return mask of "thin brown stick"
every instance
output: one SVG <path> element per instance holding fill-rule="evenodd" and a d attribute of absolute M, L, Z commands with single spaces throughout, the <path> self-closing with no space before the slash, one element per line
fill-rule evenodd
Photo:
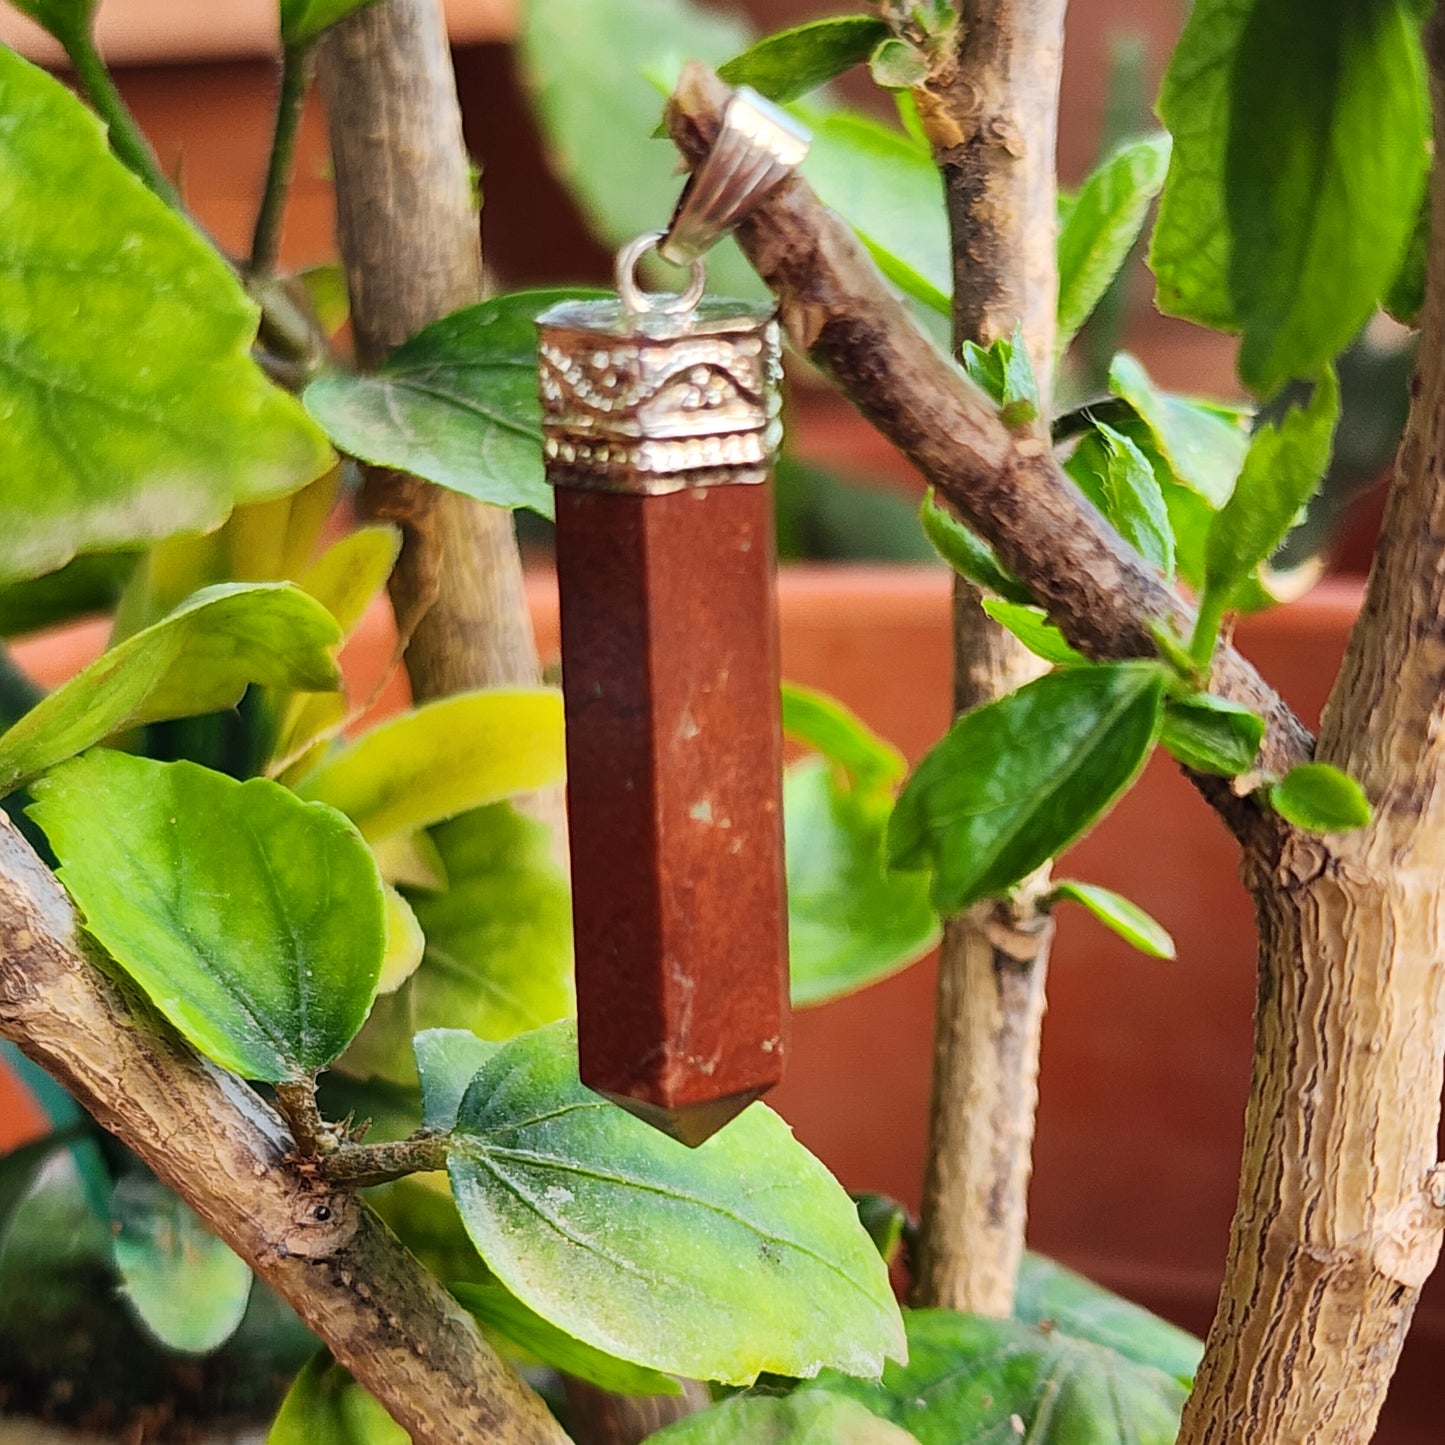
<path fill-rule="evenodd" d="M 1436 136 L 1431 248 L 1414 400 L 1364 603 L 1322 721 L 1318 754 L 1359 779 L 1377 812 L 1369 829 L 1326 840 L 1291 837 L 1281 851 L 1247 853 L 1244 867 L 1258 906 L 1261 979 L 1243 1173 L 1220 1306 L 1180 1437 L 1184 1445 L 1355 1445 L 1370 1440 L 1423 1283 L 1436 1265 L 1445 1231 L 1445 1174 L 1437 1167 L 1445 1019 L 1445 897 L 1445 707 L 1441 618 L 1445 616 L 1445 166 L 1445 12 L 1438 8 L 1428 34 Z"/>
<path fill-rule="evenodd" d="M 1154 655 L 1151 619 L 1170 625 L 1187 638 L 1194 618 L 1182 600 L 1118 538 L 1060 468 L 1044 439 L 1005 427 L 994 405 L 936 349 L 889 287 L 845 223 L 823 206 L 803 179 L 787 179 L 739 228 L 738 237 L 755 268 L 778 296 L 782 319 L 794 344 L 829 371 L 850 400 L 900 448 L 1028 586 L 1074 645 L 1098 660 Z M 1312 738 L 1293 713 L 1248 663 L 1230 648 L 1219 649 L 1210 677 L 1213 691 L 1259 712 L 1268 723 L 1259 765 L 1280 775 L 1312 754 Z M 685 158 L 694 164 L 712 145 L 728 90 L 705 66 L 686 67 L 668 110 L 668 128 Z M 1224 780 L 1194 779 L 1239 837 L 1264 842 L 1281 836 L 1283 826 L 1251 800 L 1236 797 Z"/>
<path fill-rule="evenodd" d="M 339 243 L 347 273 L 358 360 L 370 367 L 425 325 L 483 296 L 479 223 L 439 0 L 383 0 L 358 10 L 331 30 L 319 47 L 318 72 L 329 121 L 337 190 Z M 414 696 L 420 700 L 481 686 L 537 682 L 540 675 L 510 513 L 397 473 L 372 468 L 363 491 L 363 508 L 372 516 L 394 521 L 404 529 L 403 551 L 389 585 L 397 616 L 407 623 L 424 607 L 405 656 Z"/>
<path fill-rule="evenodd" d="M 449 1140 L 445 1135 L 424 1131 L 404 1139 L 380 1144 L 344 1144 L 327 1155 L 321 1166 L 325 1177 L 332 1183 L 354 1189 L 390 1182 L 417 1173 L 440 1171 L 447 1167 Z"/>
<path fill-rule="evenodd" d="M 567 1438 L 542 1404 L 486 1345 L 471 1319 L 358 1198 L 325 1182 L 314 1163 L 298 1158 L 277 1116 L 247 1086 L 197 1057 L 146 1007 L 109 979 L 88 954 L 70 901 L 7 820 L 0 819 L 0 1032 L 61 1082 L 84 1107 L 190 1204 L 215 1232 L 288 1302 L 362 1384 L 424 1445 L 451 1445 L 462 1438 L 506 1445 L 563 1445 Z"/>
<path fill-rule="evenodd" d="M 1043 875 L 1011 905 L 983 904 L 947 921 L 940 951 L 928 1154 L 913 1280 L 914 1304 L 1005 1317 L 1011 1315 L 1025 1236 L 1051 920 L 1032 904 Z M 1044 435 L 1052 389 L 1058 284 L 1055 257 L 1055 140 L 1066 0 L 964 0 L 957 52 L 945 55 L 918 100 L 944 178 L 954 260 L 953 341 L 990 344 L 1021 327 L 1039 387 Z M 955 709 L 960 714 L 994 700 L 1044 672 L 1047 666 L 983 613 L 975 587 L 959 577 L 954 594 Z"/>

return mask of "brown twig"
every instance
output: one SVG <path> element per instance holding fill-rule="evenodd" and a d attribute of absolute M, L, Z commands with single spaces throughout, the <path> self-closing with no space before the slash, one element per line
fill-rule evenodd
<path fill-rule="evenodd" d="M 846 224 L 822 205 L 805 181 L 796 177 L 784 182 L 740 227 L 737 236 L 753 265 L 778 296 L 782 318 L 794 343 L 830 373 L 850 400 L 899 447 L 1027 585 L 1073 644 L 1097 660 L 1153 656 L 1150 621 L 1162 621 L 1187 638 L 1194 620 L 1184 601 L 1119 538 L 1063 472 L 1043 438 L 1006 428 L 993 404 L 932 343 L 888 286 Z M 1209 678 L 1215 692 L 1259 712 L 1268 724 L 1259 764 L 1280 775 L 1312 754 L 1312 737 L 1284 702 L 1236 652 L 1221 648 Z M 668 128 L 684 157 L 694 164 L 712 145 L 728 89 L 704 66 L 687 66 L 668 109 Z M 1281 836 L 1281 826 L 1249 799 L 1240 799 L 1223 780 L 1195 779 L 1238 837 L 1263 841 Z"/>
<path fill-rule="evenodd" d="M 449 1145 L 446 1136 L 429 1131 L 422 1131 L 405 1139 L 379 1144 L 343 1144 L 322 1161 L 323 1172 L 329 1181 L 339 1186 L 353 1189 L 376 1186 L 418 1173 L 438 1171 L 446 1168 Z"/>
<path fill-rule="evenodd" d="M 443 1445 L 470 1438 L 505 1445 L 565 1445 L 566 1437 L 544 1406 L 486 1345 L 470 1318 L 357 1197 L 326 1182 L 316 1167 L 296 1158 L 278 1117 L 245 1085 L 197 1057 L 150 1011 L 128 999 L 88 955 L 71 905 L 56 881 L 6 820 L 0 820 L 0 1034 L 13 1040 L 191 1205 L 212 1229 L 291 1305 L 355 1377 L 383 1403 L 415 1441 Z"/>
<path fill-rule="evenodd" d="M 279 1083 L 275 1089 L 277 1105 L 289 1125 L 300 1155 L 311 1158 L 334 1154 L 338 1147 L 338 1141 L 334 1132 L 323 1120 L 318 1108 L 315 1079 Z"/>
<path fill-rule="evenodd" d="M 1010 1317 L 1025 1239 L 1042 1024 L 1052 921 L 1034 902 L 1047 876 L 1046 869 L 1011 904 L 981 904 L 946 922 L 940 951 L 929 1144 L 913 1276 L 914 1304 Z M 1044 436 L 1052 391 L 1057 309 L 1055 139 L 1066 0 L 963 0 L 957 44 L 942 53 L 916 98 L 945 183 L 953 256 L 955 349 L 970 341 L 987 346 L 1021 328 L 1031 359 L 1043 411 L 1036 430 Z M 1045 665 L 984 613 L 975 586 L 958 577 L 954 597 L 955 711 L 964 713 L 1004 695 L 1046 671 Z"/>

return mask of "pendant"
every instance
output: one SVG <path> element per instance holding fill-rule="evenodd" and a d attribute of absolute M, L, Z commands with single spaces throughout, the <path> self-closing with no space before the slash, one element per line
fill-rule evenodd
<path fill-rule="evenodd" d="M 539 318 L 544 455 L 555 494 L 581 1079 L 585 1084 L 686 1144 L 700 1145 L 781 1077 L 788 1035 L 788 971 L 781 815 L 781 752 L 771 470 L 780 437 L 780 331 L 772 308 L 706 297 L 702 255 L 799 162 L 808 142 L 793 119 L 745 89 L 728 105 L 718 142 L 690 179 L 668 232 L 640 236 L 617 257 L 617 298 L 558 304 Z M 691 269 L 691 285 L 680 295 L 645 293 L 635 279 L 636 264 L 650 250 Z"/>

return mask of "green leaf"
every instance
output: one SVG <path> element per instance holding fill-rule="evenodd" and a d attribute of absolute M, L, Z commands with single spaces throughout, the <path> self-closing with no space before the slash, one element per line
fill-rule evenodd
<path fill-rule="evenodd" d="M 467 1030 L 454 1028 L 432 1028 L 416 1034 L 413 1040 L 416 1066 L 422 1091 L 425 1127 L 440 1131 L 448 1131 L 453 1127 L 461 1101 L 472 1079 L 500 1048 L 501 1044 L 484 1040 Z"/>
<path fill-rule="evenodd" d="M 1174 157 L 1162 199 L 1151 254 L 1161 310 L 1218 328 L 1243 331 L 1239 375 L 1260 394 L 1271 395 L 1290 379 L 1314 377 L 1354 336 L 1395 277 L 1415 222 L 1427 164 L 1428 109 L 1417 23 L 1396 0 L 1202 0 L 1195 4 L 1163 82 L 1158 111 L 1174 136 Z"/>
<path fill-rule="evenodd" d="M 558 783 L 564 771 L 561 694 L 550 688 L 496 688 L 454 695 L 427 704 L 375 727 L 334 754 L 300 782 L 296 791 L 304 798 L 324 802 L 348 815 L 370 842 L 405 833 L 515 795 Z"/>
<path fill-rule="evenodd" d="M 331 337 L 340 330 L 350 316 L 350 299 L 344 268 L 337 262 L 313 265 L 297 272 L 294 279 L 301 289 L 326 334 Z"/>
<path fill-rule="evenodd" d="M 901 1248 L 909 1222 L 908 1211 L 902 1203 L 888 1196 L 870 1193 L 854 1194 L 853 1198 L 860 1220 L 885 1262 L 891 1267 Z"/>
<path fill-rule="evenodd" d="M 112 611 L 138 560 L 134 554 L 117 553 L 78 557 L 60 569 L 40 577 L 0 587 L 0 638 L 8 638 L 68 622 L 82 617 Z"/>
<path fill-rule="evenodd" d="M 213 1236 L 186 1203 L 152 1175 L 136 1171 L 123 1175 L 111 1196 L 112 1252 L 129 1302 L 148 1330 L 166 1347 L 192 1356 L 212 1353 L 236 1332 L 246 1311 L 252 1287 L 252 1271 L 223 1242 Z"/>
<path fill-rule="evenodd" d="M 848 15 L 822 19 L 780 31 L 759 41 L 718 68 L 718 76 L 732 86 L 748 85 L 777 104 L 786 104 L 822 86 L 849 69 L 865 61 L 876 45 L 890 33 L 885 22 L 874 16 Z"/>
<path fill-rule="evenodd" d="M 673 1377 L 617 1358 L 577 1340 L 531 1310 L 502 1285 L 494 1281 L 484 1284 L 457 1283 L 450 1287 L 454 1296 L 481 1324 L 521 1348 L 542 1363 L 617 1395 L 679 1395 L 682 1389 Z"/>
<path fill-rule="evenodd" d="M 1253 437 L 1232 496 L 1215 517 L 1207 538 L 1204 581 L 1205 591 L 1226 607 L 1233 593 L 1276 549 L 1318 486 L 1329 463 L 1335 426 L 1339 416 L 1339 387 L 1333 371 L 1327 369 L 1306 406 L 1292 406 L 1278 423 L 1264 423 Z"/>
<path fill-rule="evenodd" d="M 1133 663 L 1074 667 L 1046 675 L 997 701 L 963 716 L 923 760 L 903 790 L 888 828 L 889 863 L 901 869 L 933 868 L 932 899 L 940 914 L 954 914 L 980 898 L 1002 893 L 1084 833 L 1111 807 L 1140 771 L 1158 737 L 1166 673 L 1157 663 Z"/>
<path fill-rule="evenodd" d="M 676 149 L 665 138 L 649 139 L 660 118 L 663 100 L 654 79 L 668 92 L 686 60 L 695 59 L 718 66 L 746 49 L 752 38 L 746 25 L 730 15 L 683 0 L 529 0 L 521 9 L 516 55 L 553 171 L 566 186 L 602 243 L 614 248 L 659 225 L 672 213 L 679 190 Z M 708 254 L 710 288 L 721 297 L 762 298 L 765 289 L 730 239 Z"/>
<path fill-rule="evenodd" d="M 1109 155 L 1084 182 L 1061 222 L 1057 245 L 1059 283 L 1057 351 L 1062 352 L 1095 309 L 1126 260 L 1143 227 L 1150 205 L 1162 186 L 1168 166 L 1171 144 L 1165 133 L 1126 143 Z"/>
<path fill-rule="evenodd" d="M 782 728 L 785 735 L 815 751 L 846 772 L 860 790 L 875 791 L 891 787 L 902 779 L 907 769 L 906 760 L 897 749 L 870 730 L 856 714 L 825 693 L 786 681 L 782 685 Z"/>
<path fill-rule="evenodd" d="M 0 194 L 4 195 L 5 247 L 0 266 L 0 530 L 0 581 L 39 575 L 58 568 L 78 552 L 124 548 L 219 525 L 236 503 L 293 492 L 329 467 L 331 449 L 294 400 L 268 382 L 248 354 L 259 314 L 223 260 L 188 223 L 147 190 L 108 150 L 104 128 L 62 84 L 0 46 Z"/>
<path fill-rule="evenodd" d="M 1050 901 L 1068 900 L 1079 903 L 1099 921 L 1140 951 L 1154 957 L 1172 960 L 1176 954 L 1174 942 L 1166 930 L 1146 912 L 1128 899 L 1100 886 L 1068 879 L 1055 882 L 1050 893 Z"/>
<path fill-rule="evenodd" d="M 544 478 L 541 448 L 541 407 L 537 389 L 536 316 L 555 302 L 588 294 L 573 290 L 517 292 L 459 310 L 425 328 L 390 355 L 376 372 L 364 375 L 333 371 L 314 380 L 303 394 L 306 407 L 341 450 L 370 463 L 395 468 L 500 507 L 526 507 L 545 516 L 552 516 L 552 494 Z"/>
<path fill-rule="evenodd" d="M 1381 301 L 1382 306 L 1394 319 L 1407 326 L 1416 326 L 1424 301 L 1430 230 L 1430 198 L 1427 190 L 1421 204 L 1415 225 L 1397 273 Z"/>
<path fill-rule="evenodd" d="M 383 898 L 375 863 L 353 827 L 331 808 L 302 802 L 282 786 L 260 778 L 241 783 L 187 762 L 165 764 L 99 749 L 60 766 L 35 786 L 31 811 L 61 862 L 60 877 L 85 917 L 86 927 L 173 1025 L 203 1054 L 246 1078 L 275 1082 L 303 1079 L 331 1062 L 359 1029 L 374 996 L 384 947 Z"/>
<path fill-rule="evenodd" d="M 904 133 L 864 115 L 846 111 L 822 112 L 809 109 L 802 116 L 814 134 L 812 144 L 800 170 L 824 203 L 848 221 L 885 275 L 904 292 L 943 316 L 949 315 L 952 290 L 952 264 L 941 178 L 929 153 Z"/>
<path fill-rule="evenodd" d="M 1033 1445 L 1173 1445 L 1187 1391 L 1169 1374 L 1056 1330 L 1042 1330 L 1015 1320 L 999 1320 L 941 1310 L 908 1313 L 909 1364 L 889 1364 L 879 1381 L 852 1380 L 829 1374 L 812 1387 L 848 1396 L 912 1432 L 920 1445 L 1006 1445 L 1022 1439 Z"/>
<path fill-rule="evenodd" d="M 1180 484 L 1147 423 L 1136 415 L 1119 418 L 1116 429 L 1132 441 L 1149 464 L 1160 487 L 1174 541 L 1176 570 L 1197 592 L 1202 591 L 1208 535 L 1217 511 L 1193 486 Z M 1108 467 L 1103 438 L 1092 432 L 1082 438 L 1064 468 L 1101 511 L 1107 508 L 1102 479 Z M 1275 605 L 1276 601 L 1255 575 L 1242 583 L 1231 603 L 1237 611 L 1250 612 Z M 1238 466 L 1224 479 L 1226 499 L 1232 489 Z M 1241 460 L 1248 441 L 1241 434 Z"/>
<path fill-rule="evenodd" d="M 391 884 L 432 892 L 444 891 L 448 885 L 443 861 L 429 833 L 424 830 L 411 834 L 398 834 L 371 846 L 384 880 Z"/>
<path fill-rule="evenodd" d="M 1185 1389 L 1191 1388 L 1204 1348 L 1200 1340 L 1146 1310 L 1040 1255 L 1027 1252 L 1021 1261 L 1015 1299 L 1015 1315 L 1018 1320 L 1109 1348 L 1126 1359 L 1158 1369 L 1175 1378 Z"/>
<path fill-rule="evenodd" d="M 310 45 L 327 29 L 351 13 L 368 4 L 372 0 L 280 0 L 281 41 L 287 48 Z"/>
<path fill-rule="evenodd" d="M 432 830 L 450 884 L 446 891 L 411 893 L 410 901 L 426 941 L 421 965 L 397 992 L 378 999 L 367 1024 L 338 1066 L 359 1077 L 379 1077 L 401 1084 L 415 1083 L 411 1037 L 420 1029 L 452 1025 L 496 1041 L 569 1015 L 574 1009 L 569 889 L 566 876 L 552 860 L 550 830 L 503 803 L 468 813 Z"/>
<path fill-rule="evenodd" d="M 1000 338 L 986 349 L 971 341 L 964 341 L 961 360 L 965 371 L 1000 407 L 1002 418 L 1006 425 L 1016 428 L 1031 425 L 1039 416 L 1039 392 L 1020 325 L 1009 338 Z"/>
<path fill-rule="evenodd" d="M 744 1385 L 765 1371 L 803 1378 L 827 1366 L 872 1375 L 903 1345 L 901 1324 L 883 1265 L 845 1193 L 772 1112 L 756 1103 L 699 1149 L 686 1149 L 583 1087 L 577 1077 L 575 1026 L 563 1022 L 509 1041 L 482 1067 L 461 1102 L 449 1166 L 458 1206 L 478 1251 L 503 1284 L 556 1327 L 610 1354 L 674 1374 Z"/>
<path fill-rule="evenodd" d="M 385 910 L 385 946 L 377 989 L 379 997 L 394 994 L 415 972 L 424 955 L 425 939 L 415 914 L 406 900 L 393 886 L 383 884 Z"/>
<path fill-rule="evenodd" d="M 785 1397 L 737 1397 L 681 1420 L 649 1437 L 659 1445 L 781 1445 L 918 1445 L 914 1436 L 852 1400 L 819 1390 Z"/>
<path fill-rule="evenodd" d="M 205 714 L 235 705 L 249 683 L 315 690 L 335 690 L 340 681 L 333 650 L 340 640 L 340 629 L 325 608 L 296 587 L 284 583 L 221 584 L 195 593 L 163 620 L 130 637 L 53 692 L 0 737 L 0 794 L 8 791 L 123 728 L 165 719 Z"/>
<path fill-rule="evenodd" d="M 822 755 L 788 768 L 784 780 L 784 815 L 792 1000 L 800 1008 L 861 989 L 917 960 L 936 942 L 939 927 L 927 898 L 926 879 L 888 872 L 884 863 L 884 837 L 895 788 L 906 771 L 906 759 L 836 700 L 814 690 L 784 683 L 782 723 L 785 734 Z"/>
<path fill-rule="evenodd" d="M 69 45 L 73 40 L 89 33 L 101 0 L 10 0 L 14 6 L 39 24 L 64 44 Z"/>
<path fill-rule="evenodd" d="M 918 960 L 938 941 L 938 923 L 929 902 L 926 876 L 892 872 L 885 867 L 884 840 L 892 802 L 892 789 L 869 793 L 862 784 L 851 786 L 826 759 L 808 759 L 786 770 L 783 792 L 792 1002 L 796 1008 L 811 1006 L 864 988 Z"/>
<path fill-rule="evenodd" d="M 72 1125 L 21 1145 L 0 1155 L 0 1246 L 4 1242 L 12 1216 L 28 1195 L 41 1171 L 54 1156 L 83 1136 L 85 1127 Z"/>
<path fill-rule="evenodd" d="M 1172 580 L 1175 568 L 1175 542 L 1162 490 L 1149 461 L 1136 444 L 1125 435 L 1101 422 L 1096 427 L 1102 443 L 1105 466 L 1101 478 L 1106 516 L 1123 537 L 1138 553 Z"/>
<path fill-rule="evenodd" d="M 294 1381 L 267 1436 L 266 1445 L 409 1445 L 411 1436 L 392 1420 L 383 1407 L 322 1349 L 306 1364 Z"/>
<path fill-rule="evenodd" d="M 332 545 L 298 580 L 301 588 L 328 609 L 346 636 L 353 632 L 370 604 L 380 593 L 392 571 L 401 546 L 401 529 L 388 524 L 362 526 Z"/>
<path fill-rule="evenodd" d="M 1355 780 L 1332 766 L 1320 763 L 1308 763 L 1297 766 L 1269 788 L 1269 803 L 1276 813 L 1295 826 L 1312 833 L 1325 833 L 1351 831 L 1368 825 L 1373 815 L 1371 806 L 1363 790 Z"/>
<path fill-rule="evenodd" d="M 984 598 L 982 605 L 984 612 L 1008 631 L 1035 655 L 1057 666 L 1089 665 L 1090 660 L 1067 642 L 1058 628 L 1048 621 L 1042 609 L 993 598 Z"/>
<path fill-rule="evenodd" d="M 1160 742 L 1179 762 L 1198 771 L 1233 777 L 1248 772 L 1254 765 L 1266 729 L 1264 719 L 1249 709 L 1206 693 L 1197 693 L 1188 697 L 1167 699 Z"/>
<path fill-rule="evenodd" d="M 1109 384 L 1113 392 L 1129 404 L 1149 429 L 1157 447 L 1177 481 L 1200 496 L 1216 510 L 1228 501 L 1248 450 L 1249 438 L 1240 413 L 1222 413 L 1220 408 L 1159 390 L 1134 356 L 1122 352 L 1115 356 L 1109 369 Z"/>
<path fill-rule="evenodd" d="M 875 83 L 883 88 L 897 91 L 908 90 L 923 83 L 929 75 L 930 65 L 928 56 L 922 49 L 908 41 L 897 37 L 890 37 L 881 41 L 871 55 L 869 62 L 870 73 Z"/>
<path fill-rule="evenodd" d="M 935 492 L 930 487 L 920 508 L 920 519 L 926 535 L 937 551 L 954 570 L 984 589 L 1018 605 L 1033 605 L 1032 592 L 1000 563 L 990 548 L 950 512 L 938 503 Z"/>

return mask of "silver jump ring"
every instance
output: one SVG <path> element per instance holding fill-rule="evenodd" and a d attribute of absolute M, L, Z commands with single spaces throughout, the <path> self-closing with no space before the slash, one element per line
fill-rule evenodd
<path fill-rule="evenodd" d="M 622 248 L 617 255 L 615 265 L 616 288 L 627 311 L 637 314 L 653 313 L 682 314 L 694 310 L 702 299 L 706 289 L 706 269 L 702 256 L 695 257 L 689 262 L 690 278 L 688 287 L 681 294 L 644 291 L 637 281 L 636 268 L 646 254 L 657 249 L 667 233 L 655 231 L 642 234 Z"/>

